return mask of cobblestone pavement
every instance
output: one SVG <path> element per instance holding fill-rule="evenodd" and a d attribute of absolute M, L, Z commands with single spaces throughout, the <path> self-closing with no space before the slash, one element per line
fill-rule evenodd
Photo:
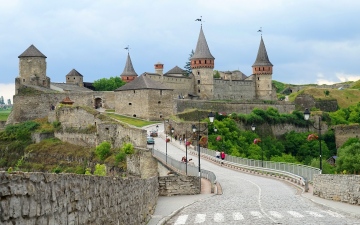
<path fill-rule="evenodd" d="M 237 224 L 287 224 L 291 225 L 302 224 L 313 225 L 326 224 L 336 225 L 345 224 L 360 224 L 360 219 L 340 211 L 317 204 L 301 196 L 301 190 L 283 181 L 273 179 L 239 172 L 212 163 L 205 160 L 201 160 L 201 168 L 214 172 L 222 187 L 223 195 L 216 195 L 203 199 L 188 206 L 181 210 L 165 223 L 178 225 L 183 224 L 204 224 L 208 225 L 219 224 L 224 224 L 228 225 Z M 168 154 L 173 157 L 181 159 L 182 151 L 168 144 Z M 160 145 L 157 149 L 162 149 Z M 193 161 L 197 162 L 197 158 Z"/>

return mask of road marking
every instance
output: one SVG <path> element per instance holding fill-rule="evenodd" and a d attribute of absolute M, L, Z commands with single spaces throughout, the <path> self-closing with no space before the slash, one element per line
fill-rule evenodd
<path fill-rule="evenodd" d="M 201 223 L 205 222 L 206 218 L 206 214 L 197 214 L 195 218 L 195 222 L 193 223 Z"/>
<path fill-rule="evenodd" d="M 214 221 L 217 222 L 224 222 L 224 215 L 221 213 L 215 213 L 214 217 Z"/>
<path fill-rule="evenodd" d="M 175 225 L 181 225 L 186 223 L 188 216 L 189 215 L 183 215 L 179 216 L 175 223 Z"/>
<path fill-rule="evenodd" d="M 284 217 L 278 212 L 274 211 L 269 211 L 269 214 L 274 217 L 279 219 Z"/>
<path fill-rule="evenodd" d="M 304 211 L 315 217 L 324 217 L 324 216 L 316 212 L 308 211 Z"/>
<path fill-rule="evenodd" d="M 300 218 L 305 217 L 303 215 L 297 212 L 293 211 L 287 211 L 289 214 L 297 218 Z"/>
<path fill-rule="evenodd" d="M 250 214 L 255 217 L 260 218 L 264 217 L 263 216 L 259 211 L 250 211 Z"/>
<path fill-rule="evenodd" d="M 241 213 L 237 212 L 234 212 L 233 215 L 233 219 L 236 221 L 245 219 L 244 218 L 244 217 Z"/>
<path fill-rule="evenodd" d="M 327 211 L 323 210 L 322 212 L 326 213 L 334 217 L 339 218 L 343 218 L 344 216 L 336 212 L 335 212 L 328 210 Z"/>

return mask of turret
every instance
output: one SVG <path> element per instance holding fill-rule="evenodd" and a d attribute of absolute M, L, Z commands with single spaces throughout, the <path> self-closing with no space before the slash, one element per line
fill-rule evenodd
<path fill-rule="evenodd" d="M 262 36 L 261 35 L 261 39 L 256 60 L 252 66 L 252 69 L 254 77 L 256 96 L 259 99 L 268 100 L 272 100 L 272 79 L 273 65 L 269 60 L 265 46 Z"/>
<path fill-rule="evenodd" d="M 66 83 L 69 84 L 75 84 L 81 87 L 83 87 L 84 86 L 83 81 L 83 75 L 80 74 L 77 70 L 73 69 L 66 75 Z"/>
<path fill-rule="evenodd" d="M 132 62 L 130 56 L 128 51 L 128 54 L 127 59 L 123 73 L 120 75 L 121 79 L 125 82 L 131 82 L 133 80 L 138 76 L 133 67 Z"/>
<path fill-rule="evenodd" d="M 154 64 L 155 69 L 155 73 L 162 75 L 163 75 L 163 72 L 164 64 L 160 63 L 162 62 L 156 62 L 158 63 Z"/>
<path fill-rule="evenodd" d="M 194 89 L 198 92 L 194 94 L 198 95 L 202 99 L 213 99 L 213 93 L 214 83 L 213 74 L 214 62 L 215 58 L 212 55 L 209 49 L 205 36 L 203 32 L 202 25 L 200 31 L 200 32 L 195 52 L 191 59 L 191 66 L 196 82 Z"/>

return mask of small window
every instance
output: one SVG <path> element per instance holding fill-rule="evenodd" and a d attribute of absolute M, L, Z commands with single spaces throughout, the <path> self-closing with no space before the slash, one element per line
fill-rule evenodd
<path fill-rule="evenodd" d="M 259 80 L 259 76 L 257 79 Z"/>
<path fill-rule="evenodd" d="M 109 131 L 109 128 L 105 128 L 106 131 Z"/>
<path fill-rule="evenodd" d="M 197 80 L 197 83 L 200 84 L 200 80 Z"/>
<path fill-rule="evenodd" d="M 259 84 L 258 87 L 259 89 Z"/>
<path fill-rule="evenodd" d="M 264 68 L 263 66 L 263 70 L 264 72 Z"/>
<path fill-rule="evenodd" d="M 135 93 L 135 90 L 133 90 L 133 93 Z"/>
<path fill-rule="evenodd" d="M 161 101 L 158 101 L 158 104 L 161 104 Z"/>
<path fill-rule="evenodd" d="M 23 82 L 25 82 L 25 79 L 23 79 Z"/>
<path fill-rule="evenodd" d="M 160 95 L 162 95 L 162 90 L 160 90 Z"/>
<path fill-rule="evenodd" d="M 129 105 L 132 105 L 132 103 L 129 103 Z"/>
<path fill-rule="evenodd" d="M 200 89 L 198 89 L 198 93 L 200 93 Z"/>
<path fill-rule="evenodd" d="M 133 114 L 133 117 L 136 117 L 136 114 Z"/>
<path fill-rule="evenodd" d="M 207 62 L 207 60 L 205 60 L 205 65 Z"/>
<path fill-rule="evenodd" d="M 129 80 L 129 77 L 126 77 L 126 80 Z"/>
<path fill-rule="evenodd" d="M 74 81 L 76 79 L 74 76 Z"/>
<path fill-rule="evenodd" d="M 199 60 L 199 64 L 201 64 L 201 60 Z"/>
<path fill-rule="evenodd" d="M 69 77 L 66 78 L 69 80 Z"/>
<path fill-rule="evenodd" d="M 200 72 L 198 70 L 197 75 L 200 75 Z"/>
<path fill-rule="evenodd" d="M 196 61 L 194 59 L 194 64 L 196 64 Z"/>

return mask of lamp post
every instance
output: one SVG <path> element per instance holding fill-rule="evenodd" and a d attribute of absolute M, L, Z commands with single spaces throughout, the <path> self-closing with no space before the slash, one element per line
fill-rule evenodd
<path fill-rule="evenodd" d="M 312 124 L 315 129 L 318 130 L 319 138 L 318 136 L 319 144 L 319 152 L 320 164 L 319 169 L 320 167 L 320 173 L 322 170 L 322 154 L 321 137 L 321 116 L 319 116 L 319 127 L 315 127 L 315 126 L 316 125 Z M 307 107 L 304 112 L 304 118 L 307 122 L 309 120 L 310 116 L 310 111 Z"/>
<path fill-rule="evenodd" d="M 261 150 L 261 165 L 263 168 L 263 150 L 262 146 L 260 146 Z M 252 131 L 255 131 L 256 128 L 255 124 L 252 124 L 251 127 Z"/>
<path fill-rule="evenodd" d="M 187 130 L 186 128 L 185 137 L 185 141 L 184 139 L 186 150 L 186 157 L 185 155 L 186 159 L 186 163 L 185 161 L 186 165 L 186 176 L 187 174 L 187 169 L 188 163 L 187 148 L 188 144 L 187 146 Z"/>
<path fill-rule="evenodd" d="M 200 132 L 202 132 L 209 128 L 207 127 L 201 131 L 200 128 L 200 117 L 198 113 L 198 128 L 194 125 L 192 125 L 192 129 L 194 133 L 197 132 L 198 132 L 197 138 L 198 144 L 198 169 L 200 180 L 200 192 L 201 190 L 201 173 L 200 156 Z M 212 124 L 214 120 L 214 116 L 213 112 L 210 112 L 208 116 L 209 119 Z M 198 112 L 199 114 L 199 111 Z"/>
<path fill-rule="evenodd" d="M 166 129 L 165 122 L 168 123 L 168 120 L 164 120 L 164 131 L 166 135 L 165 141 L 166 143 L 166 165 L 167 163 L 167 133 Z"/>

